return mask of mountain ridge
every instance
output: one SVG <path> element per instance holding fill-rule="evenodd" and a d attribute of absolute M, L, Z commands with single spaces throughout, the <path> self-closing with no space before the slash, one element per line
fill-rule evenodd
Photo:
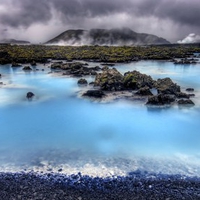
<path fill-rule="evenodd" d="M 70 29 L 63 32 L 54 38 L 53 38 L 45 43 L 46 44 L 56 44 L 71 45 L 75 45 L 79 46 L 84 45 L 100 45 L 121 46 L 126 45 L 124 46 L 135 45 L 145 45 L 170 44 L 170 42 L 163 38 L 155 35 L 144 33 L 139 33 L 135 32 L 128 28 L 123 28 L 119 29 L 115 28 L 117 29 L 92 29 L 88 30 L 80 29 Z"/>

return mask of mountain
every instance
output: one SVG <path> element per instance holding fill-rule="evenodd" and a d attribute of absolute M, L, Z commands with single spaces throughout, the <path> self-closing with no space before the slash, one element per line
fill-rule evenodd
<path fill-rule="evenodd" d="M 82 29 L 74 30 L 68 30 L 62 33 L 56 37 L 46 42 L 46 44 L 50 44 L 71 45 L 78 45 L 76 46 L 83 45 L 109 45 L 113 46 L 117 45 L 121 46 L 126 45 L 149 45 L 170 44 L 170 42 L 164 39 L 154 35 L 143 33 L 137 33 L 128 28 L 124 28 L 120 29 L 101 29 L 81 30 Z"/>
<path fill-rule="evenodd" d="M 0 40 L 0 43 L 13 44 L 30 44 L 30 42 L 28 41 L 19 40 L 11 39 L 2 39 L 4 40 Z"/>

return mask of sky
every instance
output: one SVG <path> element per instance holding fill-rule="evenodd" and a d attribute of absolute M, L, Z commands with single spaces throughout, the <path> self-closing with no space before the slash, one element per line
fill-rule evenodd
<path fill-rule="evenodd" d="M 154 34 L 160 37 L 162 37 L 173 43 L 177 42 L 181 43 L 197 41 L 200 41 L 200 0 L 0 0 L 0 39 L 11 38 L 16 39 L 27 40 L 33 43 L 42 43 L 48 41 L 62 32 L 69 29 L 80 29 L 103 28 L 109 29 L 126 27 L 131 29 L 136 32 Z"/>

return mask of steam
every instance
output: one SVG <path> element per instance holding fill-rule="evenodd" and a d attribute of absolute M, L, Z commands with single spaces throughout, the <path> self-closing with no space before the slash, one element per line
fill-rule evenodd
<path fill-rule="evenodd" d="M 192 33 L 190 34 L 182 40 L 177 41 L 177 43 L 183 44 L 186 43 L 200 43 L 200 35 L 196 35 L 195 33 Z"/>

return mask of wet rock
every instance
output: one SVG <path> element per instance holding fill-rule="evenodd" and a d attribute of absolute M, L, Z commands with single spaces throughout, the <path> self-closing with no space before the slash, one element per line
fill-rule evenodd
<path fill-rule="evenodd" d="M 34 97 L 35 96 L 34 93 L 30 92 L 28 92 L 26 96 L 29 100 L 30 99 Z"/>
<path fill-rule="evenodd" d="M 178 101 L 178 104 L 181 105 L 191 105 L 191 106 L 195 105 L 193 101 L 189 99 L 186 100 L 182 99 Z"/>
<path fill-rule="evenodd" d="M 31 71 L 33 69 L 29 66 L 24 66 L 22 69 L 22 70 L 27 71 Z"/>
<path fill-rule="evenodd" d="M 80 78 L 82 79 L 79 79 L 77 83 L 80 85 L 87 85 L 88 83 L 86 79 Z"/>
<path fill-rule="evenodd" d="M 102 71 L 110 70 L 109 69 L 109 67 L 108 66 L 104 66 L 103 68 L 102 66 Z"/>
<path fill-rule="evenodd" d="M 182 92 L 178 92 L 177 94 L 176 92 L 176 97 L 179 98 L 184 98 L 189 99 L 190 95 Z"/>
<path fill-rule="evenodd" d="M 105 93 L 101 90 L 90 90 L 86 91 L 83 95 L 84 96 L 97 98 L 101 98 L 105 96 Z"/>
<path fill-rule="evenodd" d="M 194 88 L 187 88 L 186 91 L 191 92 L 195 91 L 194 90 Z"/>
<path fill-rule="evenodd" d="M 94 75 L 98 74 L 95 72 L 99 70 L 99 68 L 95 67 L 86 67 L 85 64 L 79 62 L 76 62 L 72 63 L 61 63 L 63 64 L 58 63 L 54 63 L 51 65 L 51 69 L 55 69 L 58 70 L 58 69 L 66 71 L 63 73 L 66 75 L 70 75 L 76 77 L 80 77 L 88 75 Z"/>
<path fill-rule="evenodd" d="M 32 61 L 31 64 L 31 66 L 36 66 L 36 62 L 34 61 Z"/>
<path fill-rule="evenodd" d="M 145 87 L 139 89 L 135 94 L 143 96 L 152 96 L 153 95 L 149 88 L 150 87 L 145 86 Z"/>
<path fill-rule="evenodd" d="M 94 86 L 99 86 L 102 90 L 111 91 L 120 91 L 124 89 L 123 84 L 123 75 L 118 71 L 114 68 L 112 69 L 105 70 L 101 73 L 97 74 L 97 75 L 94 82 Z"/>
<path fill-rule="evenodd" d="M 147 87 L 152 88 L 155 82 L 151 77 L 151 76 L 146 75 L 134 70 L 135 71 L 130 72 L 126 72 L 124 75 L 123 80 L 124 87 L 127 89 L 134 89 L 132 90 L 139 89 L 145 87 Z"/>
<path fill-rule="evenodd" d="M 21 64 L 14 62 L 12 62 L 11 67 L 21 67 Z"/>
<path fill-rule="evenodd" d="M 173 81 L 169 78 L 162 78 L 164 79 L 159 79 L 155 82 L 154 86 L 157 90 L 159 94 L 172 94 L 176 95 L 177 93 L 181 92 L 180 90 L 180 86 L 175 83 L 173 83 Z"/>
<path fill-rule="evenodd" d="M 153 96 L 148 98 L 148 100 L 146 104 L 147 105 L 161 105 L 172 104 L 170 103 L 175 102 L 175 97 L 173 95 L 159 94 L 160 95 Z"/>

